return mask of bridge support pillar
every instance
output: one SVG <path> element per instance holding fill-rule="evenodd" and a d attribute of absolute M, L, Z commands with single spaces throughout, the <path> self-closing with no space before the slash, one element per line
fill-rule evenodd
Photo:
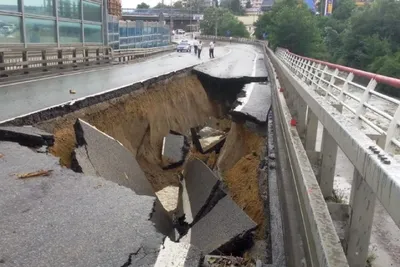
<path fill-rule="evenodd" d="M 297 97 L 294 100 L 293 105 L 295 109 L 296 113 L 295 118 L 297 121 L 297 130 L 302 141 L 305 142 L 306 123 L 307 105 L 303 99 L 296 93 Z"/>
<path fill-rule="evenodd" d="M 306 135 L 305 144 L 305 148 L 306 150 L 315 151 L 316 142 L 318 125 L 318 119 L 316 115 L 314 114 L 310 108 L 308 108 L 307 123 Z"/>
<path fill-rule="evenodd" d="M 325 128 L 324 128 L 323 132 L 322 147 L 321 151 L 322 155 L 322 159 L 321 166 L 319 181 L 321 190 L 324 197 L 329 197 L 332 195 L 335 170 L 338 146 L 333 138 Z"/>
<path fill-rule="evenodd" d="M 345 239 L 345 250 L 349 265 L 353 267 L 365 267 L 367 259 L 374 213 L 376 196 L 370 187 L 366 182 L 358 171 L 354 170 L 351 195 L 350 198 L 350 205 L 351 213 Z"/>

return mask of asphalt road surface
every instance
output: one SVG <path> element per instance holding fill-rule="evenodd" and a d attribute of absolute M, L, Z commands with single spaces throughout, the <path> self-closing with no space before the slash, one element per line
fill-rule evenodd
<path fill-rule="evenodd" d="M 208 47 L 204 45 L 203 49 L 202 58 L 198 59 L 194 54 L 173 52 L 166 55 L 160 56 L 144 62 L 116 66 L 79 73 L 68 74 L 61 76 L 48 77 L 31 81 L 27 81 L 0 86 L 0 123 L 13 118 L 31 113 L 67 102 L 75 99 L 82 98 L 95 94 L 128 86 L 134 83 L 185 68 L 201 64 L 210 61 L 208 54 Z M 235 76 L 240 72 L 239 67 L 245 75 L 250 74 L 249 76 L 264 75 L 265 71 L 265 67 L 261 66 L 262 60 L 255 61 L 255 55 L 261 56 L 258 49 L 249 45 L 240 45 L 234 44 L 215 48 L 215 61 L 207 66 L 214 65 L 222 71 L 223 76 Z M 76 91 L 76 94 L 69 94 L 70 89 Z M 227 70 L 218 66 L 229 66 Z M 228 75 L 230 70 L 233 75 Z M 250 51 L 254 48 L 254 52 Z"/>

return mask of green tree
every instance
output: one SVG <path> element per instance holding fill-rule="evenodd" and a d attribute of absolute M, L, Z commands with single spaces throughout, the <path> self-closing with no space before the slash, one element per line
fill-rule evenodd
<path fill-rule="evenodd" d="M 273 7 L 271 12 L 268 12 L 261 16 L 255 24 L 256 28 L 255 33 L 259 39 L 263 33 L 268 33 L 268 39 L 270 44 L 273 48 L 278 47 L 284 47 L 295 53 L 308 56 L 315 56 L 317 53 L 321 58 L 325 52 L 325 50 L 320 31 L 317 26 L 317 22 L 314 16 L 304 4 L 299 4 L 293 1 L 287 1 L 278 3 Z"/>
<path fill-rule="evenodd" d="M 149 5 L 143 2 L 139 4 L 138 4 L 136 8 L 139 9 L 148 9 L 151 7 Z"/>
<path fill-rule="evenodd" d="M 182 1 L 176 1 L 173 5 L 174 8 L 183 8 L 183 6 Z"/>
<path fill-rule="evenodd" d="M 228 9 L 234 14 L 237 15 L 242 15 L 244 14 L 244 10 L 241 4 L 240 0 L 221 0 L 221 7 Z"/>
<path fill-rule="evenodd" d="M 228 9 L 224 8 L 218 8 L 210 7 L 205 10 L 204 15 L 204 20 L 200 24 L 201 29 L 204 34 L 209 35 L 215 35 L 216 28 L 218 36 L 225 36 L 227 31 L 230 31 L 231 35 L 235 37 L 242 37 L 249 38 L 249 33 L 246 28 L 244 24 L 237 19 Z"/>
<path fill-rule="evenodd" d="M 252 8 L 252 4 L 251 4 L 250 0 L 249 0 L 246 2 L 246 6 L 244 7 L 248 8 Z"/>
<path fill-rule="evenodd" d="M 156 9 L 161 9 L 170 8 L 170 6 L 164 4 L 160 2 L 161 3 L 159 3 L 155 6 L 153 7 Z"/>

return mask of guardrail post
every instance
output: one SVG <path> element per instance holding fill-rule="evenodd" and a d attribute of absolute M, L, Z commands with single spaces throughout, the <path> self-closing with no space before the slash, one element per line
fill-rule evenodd
<path fill-rule="evenodd" d="M 42 50 L 41 53 L 41 57 L 44 62 L 42 64 L 43 69 L 44 67 L 43 71 L 46 71 L 47 70 L 46 66 L 47 68 L 47 62 L 45 62 L 46 58 L 46 50 Z"/>
<path fill-rule="evenodd" d="M 365 267 L 368 254 L 368 249 L 370 240 L 376 197 L 373 191 L 363 178 L 359 172 L 355 168 L 350 199 L 350 207 L 351 211 L 349 220 L 349 224 L 346 232 L 345 245 L 345 250 L 347 257 L 350 266 L 361 267 Z"/>
<path fill-rule="evenodd" d="M 320 184 L 321 191 L 324 197 L 330 197 L 332 194 L 334 178 L 336 162 L 337 152 L 338 147 L 335 141 L 328 131 L 324 128 L 323 132 L 322 145 L 321 151 L 322 157 L 321 167 L 319 180 Z"/>
<path fill-rule="evenodd" d="M 73 58 L 73 64 L 76 64 L 77 62 L 77 50 L 75 49 L 74 48 L 72 52 Z"/>
<path fill-rule="evenodd" d="M 339 69 L 338 71 L 337 67 L 331 75 L 331 78 L 329 84 L 327 86 L 325 93 L 325 99 L 328 100 L 331 92 L 332 91 L 331 88 L 332 90 L 332 85 L 334 85 L 336 77 L 339 73 Z"/>
<path fill-rule="evenodd" d="M 363 104 L 367 103 L 370 97 L 370 91 L 374 90 L 377 84 L 376 80 L 372 79 L 371 79 L 364 92 L 363 95 L 360 100 L 360 106 L 357 108 L 355 116 L 356 123 L 359 128 L 361 128 L 362 123 L 361 122 L 360 116 L 363 116 L 366 112 L 366 108 Z"/>
<path fill-rule="evenodd" d="M 61 49 L 60 49 L 58 50 L 57 51 L 58 65 L 61 65 L 63 64 L 62 58 L 63 60 L 63 54 Z M 63 68 L 61 66 L 59 67 Z"/>
<path fill-rule="evenodd" d="M 96 50 L 96 58 L 97 64 L 100 64 L 100 50 L 98 47 Z"/>
<path fill-rule="evenodd" d="M 392 149 L 392 140 L 394 136 L 397 136 L 398 131 L 398 127 L 400 119 L 400 105 L 399 105 L 396 110 L 396 111 L 393 116 L 393 118 L 389 125 L 386 135 L 385 143 L 384 146 L 384 150 L 388 152 L 393 152 Z"/>
<path fill-rule="evenodd" d="M 84 49 L 84 54 L 85 60 L 84 60 L 86 63 L 86 65 L 90 65 L 88 64 L 89 60 L 88 58 L 89 56 L 89 49 L 87 48 Z"/>
<path fill-rule="evenodd" d="M 317 135 L 318 123 L 318 119 L 316 115 L 314 114 L 310 108 L 308 108 L 307 123 L 306 133 L 305 146 L 306 150 L 316 151 L 315 150 Z"/>
<path fill-rule="evenodd" d="M 0 64 L 4 64 L 5 62 L 5 57 L 4 52 L 0 52 Z M 5 69 L 5 67 L 0 67 L 0 71 L 4 71 Z"/>
<path fill-rule="evenodd" d="M 110 53 L 108 52 L 110 52 L 109 48 L 105 48 L 104 52 L 105 56 L 105 58 L 107 61 L 105 62 L 109 63 L 110 59 L 109 57 Z"/>
<path fill-rule="evenodd" d="M 23 51 L 22 54 L 22 61 L 27 63 L 28 59 L 28 53 L 27 51 Z M 28 64 L 24 64 L 23 67 L 23 69 L 26 69 L 30 66 Z M 24 73 L 28 73 L 27 69 L 26 71 L 24 71 Z"/>

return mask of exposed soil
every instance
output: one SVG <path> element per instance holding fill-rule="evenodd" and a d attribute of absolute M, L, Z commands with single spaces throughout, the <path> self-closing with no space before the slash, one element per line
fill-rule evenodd
<path fill-rule="evenodd" d="M 139 164 L 149 180 L 164 206 L 169 211 L 173 211 L 177 204 L 177 200 L 179 180 L 178 176 L 183 167 L 167 170 L 162 170 L 161 154 L 162 140 L 171 130 L 180 133 L 187 135 L 191 127 L 208 126 L 228 133 L 225 143 L 219 154 L 215 152 L 202 154 L 191 146 L 188 158 L 196 157 L 202 160 L 212 169 L 219 172 L 233 200 L 260 226 L 257 231 L 257 238 L 261 240 L 264 236 L 264 219 L 263 202 L 260 196 L 258 184 L 260 160 L 265 142 L 265 138 L 251 130 L 242 123 L 238 122 L 232 122 L 223 111 L 219 102 L 211 100 L 196 76 L 191 74 L 183 74 L 140 90 L 127 94 L 104 103 L 100 103 L 54 119 L 40 123 L 36 126 L 55 134 L 55 143 L 50 152 L 59 157 L 62 164 L 69 167 L 71 163 L 71 156 L 76 144 L 73 124 L 77 118 L 81 118 L 119 141 L 136 156 Z"/>

